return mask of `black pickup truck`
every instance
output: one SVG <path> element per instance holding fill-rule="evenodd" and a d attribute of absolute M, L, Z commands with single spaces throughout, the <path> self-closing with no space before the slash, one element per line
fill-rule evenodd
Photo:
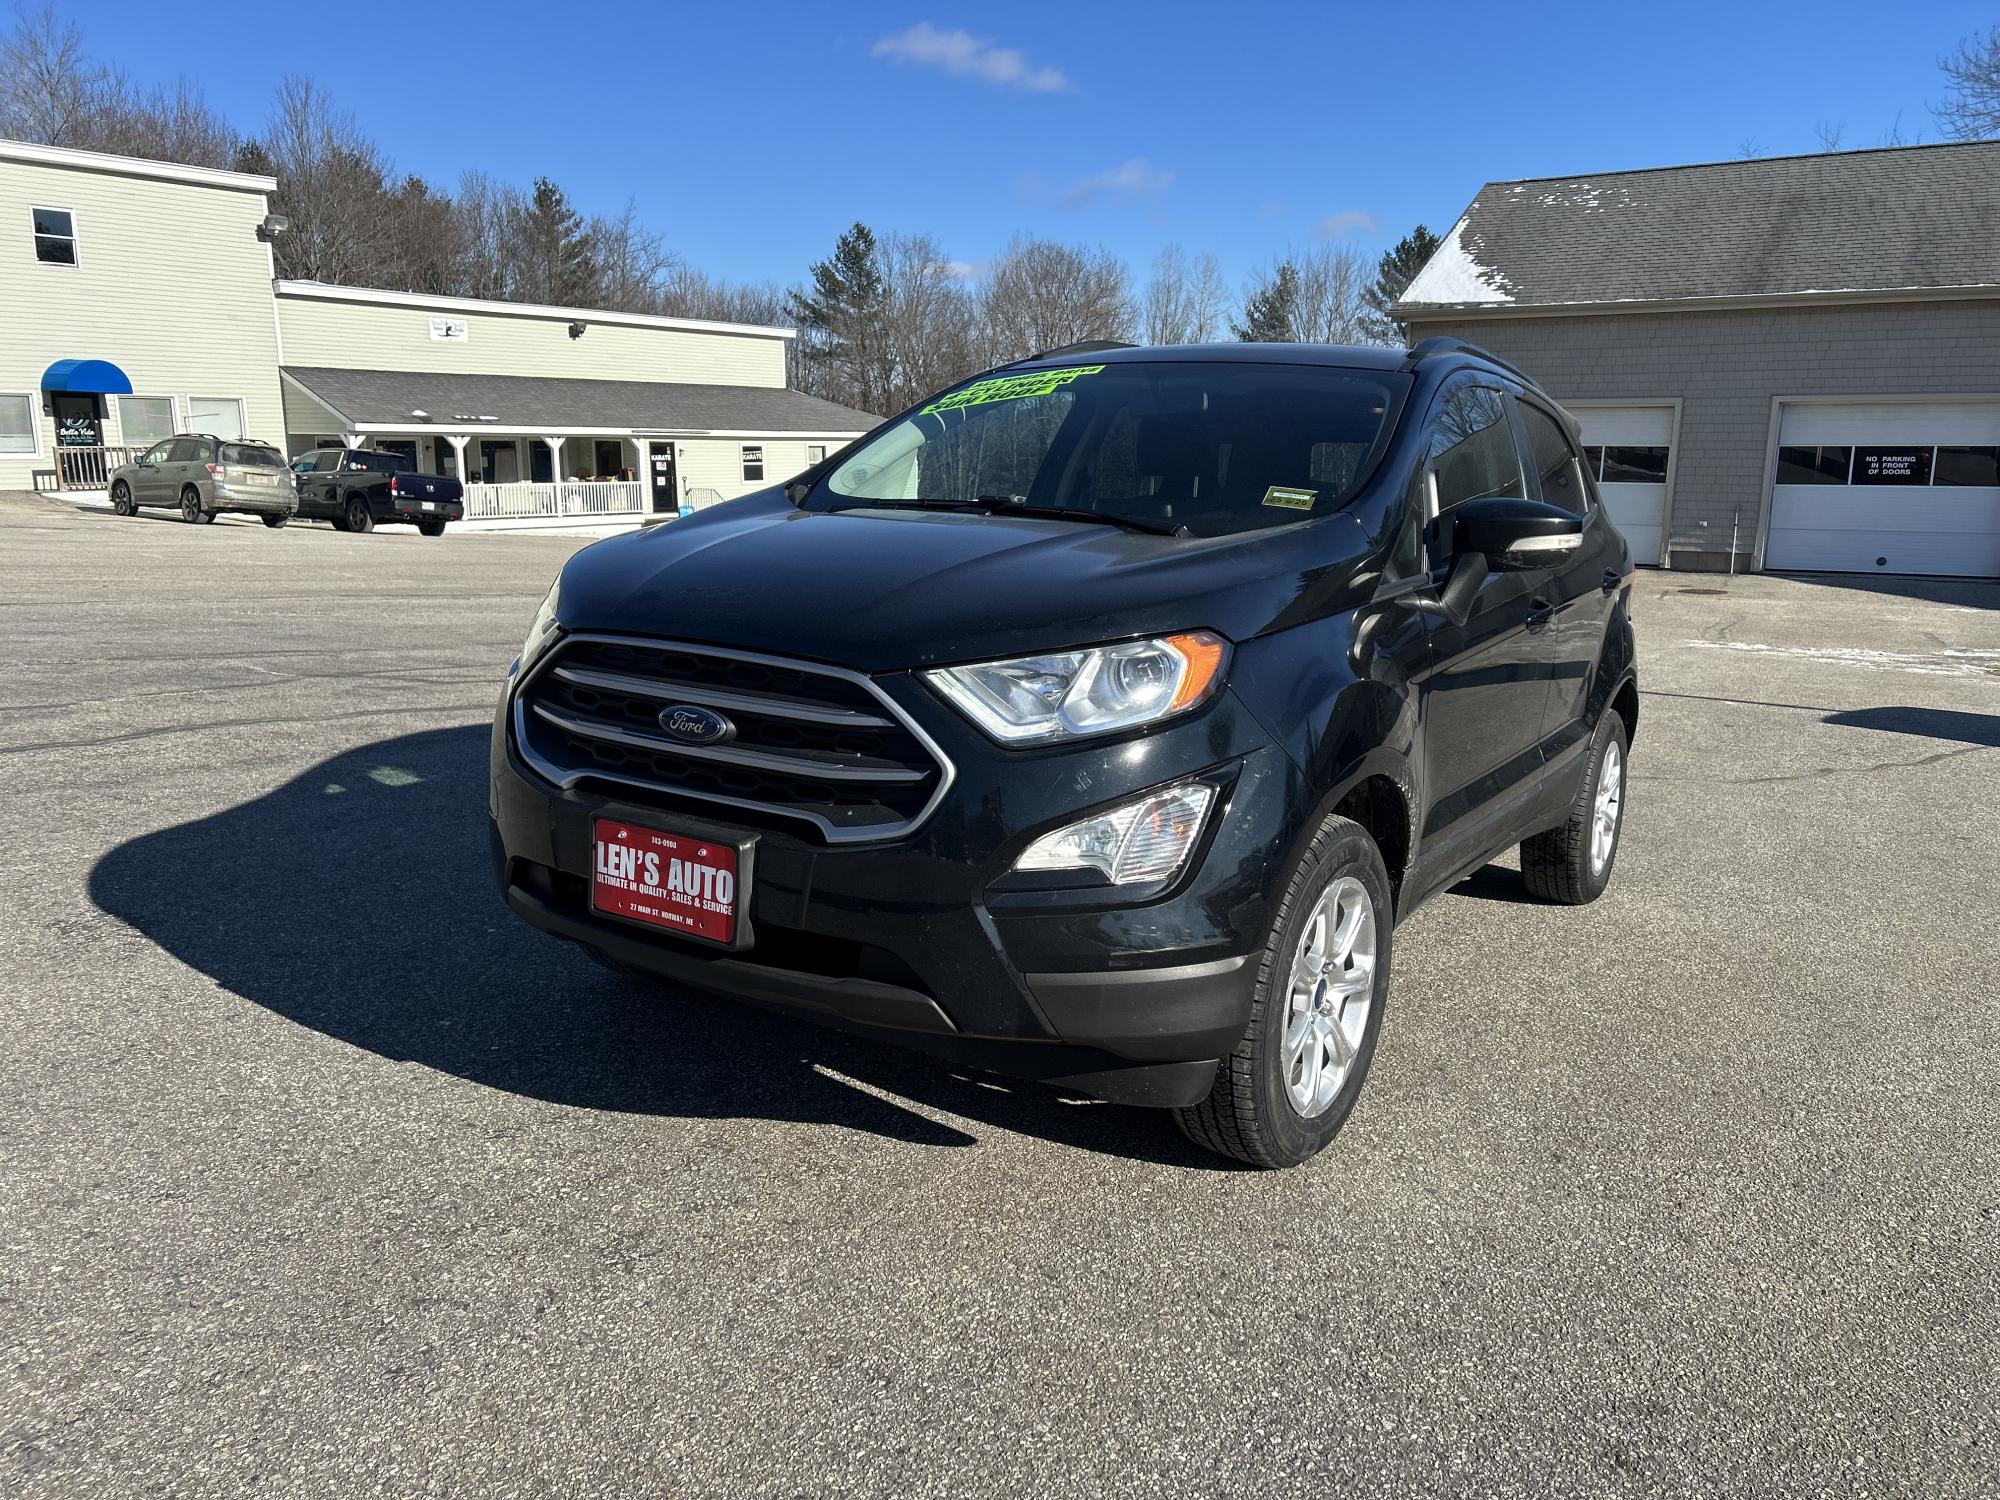
<path fill-rule="evenodd" d="M 359 449 L 325 448 L 299 456 L 291 465 L 298 489 L 298 518 L 330 520 L 340 530 L 366 533 L 379 524 L 413 523 L 424 536 L 441 536 L 447 522 L 463 519 L 463 487 L 456 478 L 417 473 L 413 462 L 403 454 Z"/>

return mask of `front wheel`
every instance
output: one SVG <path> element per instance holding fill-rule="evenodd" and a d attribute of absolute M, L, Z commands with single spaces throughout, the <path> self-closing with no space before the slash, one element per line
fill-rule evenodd
<path fill-rule="evenodd" d="M 1625 807 L 1629 740 L 1619 713 L 1606 708 L 1593 738 L 1590 758 L 1564 823 L 1524 841 L 1519 849 L 1525 888 L 1538 899 L 1558 904 L 1581 905 L 1595 900 L 1607 888 L 1616 857 Z"/>
<path fill-rule="evenodd" d="M 418 523 L 417 529 L 424 537 L 438 537 L 444 534 L 446 522 L 442 521 L 423 521 Z"/>
<path fill-rule="evenodd" d="M 359 496 L 353 496 L 347 500 L 344 511 L 345 529 L 352 533 L 366 533 L 372 531 L 374 523 L 367 501 Z"/>
<path fill-rule="evenodd" d="M 1319 828 L 1278 906 L 1262 957 L 1249 1025 L 1234 1053 L 1222 1060 L 1209 1098 L 1174 1115 L 1181 1130 L 1197 1145 L 1261 1168 L 1296 1166 L 1322 1151 L 1338 1132 L 1359 1097 L 1377 1043 L 1389 988 L 1393 926 L 1393 900 L 1384 863 L 1373 838 L 1356 823 L 1336 815 Z"/>

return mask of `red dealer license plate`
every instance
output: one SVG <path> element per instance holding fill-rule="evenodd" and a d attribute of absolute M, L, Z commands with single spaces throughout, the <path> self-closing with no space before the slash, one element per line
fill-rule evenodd
<path fill-rule="evenodd" d="M 739 904 L 739 849 L 731 844 L 703 840 L 600 818 L 595 821 L 592 907 L 595 911 L 722 944 L 735 942 Z"/>

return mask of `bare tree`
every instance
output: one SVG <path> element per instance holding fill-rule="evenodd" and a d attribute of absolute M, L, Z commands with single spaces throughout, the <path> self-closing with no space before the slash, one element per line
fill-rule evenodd
<path fill-rule="evenodd" d="M 1371 343 L 1367 292 L 1371 284 L 1374 267 L 1368 257 L 1354 247 L 1343 244 L 1325 244 L 1291 257 L 1299 272 L 1299 294 L 1296 312 L 1297 337 L 1304 341 L 1343 344 Z"/>
<path fill-rule="evenodd" d="M 882 384 L 885 411 L 898 411 L 922 397 L 979 369 L 978 311 L 974 299 L 935 240 L 927 235 L 891 235 L 879 239 L 877 255 L 885 286 L 884 333 L 881 348 L 886 367 Z"/>
<path fill-rule="evenodd" d="M 667 278 L 682 265 L 667 247 L 662 236 L 641 224 L 630 201 L 617 217 L 598 215 L 590 219 L 589 230 L 605 307 L 615 310 L 648 313 L 660 312 Z"/>
<path fill-rule="evenodd" d="M 1821 121 L 1815 127 L 1815 133 L 1824 152 L 1835 152 L 1841 150 L 1844 137 L 1844 123 Z"/>
<path fill-rule="evenodd" d="M 85 54 L 81 30 L 71 21 L 59 21 L 53 3 L 36 12 L 22 15 L 14 31 L 0 45 L 0 135 L 46 145 L 75 146 L 98 105 L 109 77 L 103 68 L 91 65 Z"/>
<path fill-rule="evenodd" d="M 1947 135 L 1956 140 L 1977 140 L 2000 136 L 2000 25 L 1980 34 L 1965 39 L 1954 53 L 1940 62 L 1949 84 L 1946 101 L 1932 110 Z"/>
<path fill-rule="evenodd" d="M 1739 143 L 1738 149 L 1739 157 L 1746 160 L 1754 160 L 1764 156 L 1764 149 L 1761 144 L 1753 138 L 1746 138 Z"/>
<path fill-rule="evenodd" d="M 309 76 L 295 75 L 281 83 L 274 112 L 259 147 L 280 180 L 273 207 L 289 219 L 289 230 L 275 242 L 280 275 L 353 285 L 379 285 L 393 262 L 388 223 L 382 211 L 387 167 L 376 145 L 361 133 L 350 113 L 337 109 Z"/>
<path fill-rule="evenodd" d="M 455 290 L 458 295 L 497 300 L 508 295 L 507 254 L 509 226 L 524 208 L 523 195 L 513 186 L 500 183 L 478 170 L 462 174 L 451 206 L 459 252 Z"/>
<path fill-rule="evenodd" d="M 985 363 L 997 363 L 1026 357 L 1040 351 L 1086 340 L 1117 340 L 1129 337 L 1135 321 L 1126 267 L 1108 251 L 1016 236 L 988 273 L 981 294 Z"/>
<path fill-rule="evenodd" d="M 1146 343 L 1159 345 L 1205 343 L 1218 338 L 1228 313 L 1229 299 L 1215 255 L 1206 254 L 1192 260 L 1178 244 L 1169 244 L 1155 258 L 1141 305 L 1141 330 Z"/>

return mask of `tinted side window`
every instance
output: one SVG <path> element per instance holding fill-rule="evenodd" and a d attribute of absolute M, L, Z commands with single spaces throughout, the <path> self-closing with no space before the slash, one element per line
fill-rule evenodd
<path fill-rule="evenodd" d="M 1523 475 L 1502 391 L 1469 385 L 1451 394 L 1435 423 L 1430 446 L 1431 465 L 1436 477 L 1440 514 L 1467 500 L 1495 496 L 1525 497 Z"/>
<path fill-rule="evenodd" d="M 192 438 L 176 438 L 173 443 L 166 461 L 177 463 L 197 462 L 202 460 L 204 446 L 200 440 Z"/>
<path fill-rule="evenodd" d="M 1588 501 L 1574 451 L 1568 438 L 1554 418 L 1526 401 L 1517 402 L 1528 438 L 1541 500 L 1579 514 L 1588 513 Z"/>

